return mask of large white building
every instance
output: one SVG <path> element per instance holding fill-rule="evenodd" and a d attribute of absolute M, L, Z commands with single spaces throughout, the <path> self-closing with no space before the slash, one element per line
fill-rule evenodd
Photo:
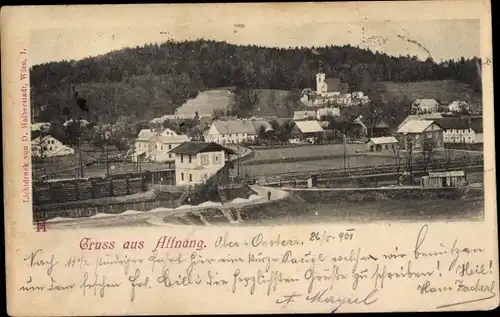
<path fill-rule="evenodd" d="M 47 136 L 39 136 L 35 138 L 31 141 L 31 147 L 32 153 L 31 155 L 35 157 L 49 157 L 71 155 L 76 151 L 72 148 L 63 144 L 63 143 L 48 134 Z"/>
<path fill-rule="evenodd" d="M 184 135 L 179 135 L 174 131 L 170 129 L 166 129 L 160 132 L 150 129 L 144 129 L 140 131 L 135 143 L 135 150 L 132 156 L 133 161 L 137 161 L 141 156 L 144 161 L 165 162 L 174 161 L 175 155 L 170 151 L 182 143 L 190 140 L 188 136 Z"/>
<path fill-rule="evenodd" d="M 175 154 L 171 151 L 181 144 L 190 140 L 186 135 L 158 135 L 154 140 L 154 146 L 153 150 L 149 153 L 149 160 L 156 162 L 166 162 L 175 160 Z"/>
<path fill-rule="evenodd" d="M 449 112 L 458 113 L 462 112 L 463 111 L 467 112 L 470 111 L 470 107 L 468 103 L 466 101 L 458 100 L 454 100 L 456 101 L 452 101 L 447 107 Z"/>
<path fill-rule="evenodd" d="M 365 104 L 371 101 L 369 97 L 364 95 L 360 90 L 352 93 L 341 93 L 341 81 L 337 78 L 327 78 L 325 73 L 316 73 L 316 90 L 306 89 L 302 91 L 301 101 L 307 105 L 316 106 L 323 106 L 321 105 L 330 106 L 334 105 L 343 106 L 348 106 Z"/>
<path fill-rule="evenodd" d="M 412 120 L 407 122 L 397 130 L 397 133 L 401 135 L 403 142 L 403 149 L 406 150 L 410 149 L 417 150 L 424 150 L 427 145 L 431 145 L 433 149 L 444 147 L 443 134 L 443 129 L 437 122 L 430 120 Z"/>
<path fill-rule="evenodd" d="M 213 142 L 192 141 L 183 143 L 171 151 L 175 154 L 175 171 L 176 185 L 191 185 L 204 183 L 211 177 L 224 168 L 229 158 L 233 151 Z"/>
<path fill-rule="evenodd" d="M 411 108 L 412 115 L 413 114 L 418 114 L 433 113 L 437 112 L 439 107 L 439 103 L 434 99 L 417 99 L 412 103 Z"/>
<path fill-rule="evenodd" d="M 209 129 L 204 134 L 205 141 L 210 142 L 214 142 L 220 144 L 236 144 L 248 141 L 255 140 L 259 135 L 261 128 L 266 133 L 272 132 L 273 130 L 272 126 L 267 121 L 259 120 L 218 120 L 213 122 Z"/>
<path fill-rule="evenodd" d="M 443 135 L 444 143 L 453 144 L 468 144 L 483 143 L 483 128 L 482 117 L 451 117 L 447 118 L 444 118 L 437 120 L 438 124 L 443 128 Z"/>

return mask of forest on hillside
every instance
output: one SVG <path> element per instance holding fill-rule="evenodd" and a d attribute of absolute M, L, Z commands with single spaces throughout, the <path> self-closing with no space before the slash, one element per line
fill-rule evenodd
<path fill-rule="evenodd" d="M 352 89 L 361 90 L 370 93 L 374 82 L 384 81 L 395 82 L 411 82 L 427 80 L 454 80 L 468 85 L 476 92 L 481 93 L 481 62 L 479 58 L 454 60 L 437 63 L 429 58 L 423 62 L 413 55 L 396 57 L 351 46 L 336 46 L 304 48 L 275 48 L 233 45 L 223 42 L 199 40 L 179 42 L 167 42 L 160 44 L 149 44 L 142 47 L 128 48 L 77 61 L 52 62 L 33 66 L 30 73 L 33 108 L 37 121 L 63 120 L 69 116 L 80 116 L 72 95 L 74 91 L 78 91 L 79 96 L 86 99 L 89 111 L 83 115 L 92 121 L 103 123 L 112 121 L 124 114 L 140 120 L 149 120 L 156 116 L 172 113 L 178 107 L 201 91 L 221 87 L 236 87 L 236 93 L 245 93 L 250 89 L 261 89 L 298 90 L 315 86 L 315 75 L 320 69 L 329 77 L 337 77 Z M 240 96 L 237 100 L 244 102 L 245 98 Z M 236 105 L 235 109 L 247 107 Z"/>

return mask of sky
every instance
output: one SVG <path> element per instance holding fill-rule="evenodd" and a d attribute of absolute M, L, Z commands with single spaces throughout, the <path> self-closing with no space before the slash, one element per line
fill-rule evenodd
<path fill-rule="evenodd" d="M 82 28 L 74 27 L 35 29 L 31 33 L 29 52 L 31 66 L 47 62 L 73 59 L 77 60 L 91 56 L 95 56 L 126 47 L 135 47 L 150 43 L 160 43 L 170 40 L 192 40 L 202 38 L 244 45 L 251 44 L 272 47 L 280 47 L 342 45 L 348 44 L 396 56 L 411 54 L 423 60 L 430 56 L 437 62 L 449 59 L 480 57 L 480 24 L 478 19 L 455 19 L 388 21 L 333 21 L 329 18 L 315 19 L 303 18 L 292 20 L 278 14 L 272 19 L 246 19 L 229 15 L 223 17 L 206 14 L 202 16 L 183 15 L 177 18 L 167 18 L 153 25 L 145 26 L 129 26 L 92 28 L 88 27 Z"/>

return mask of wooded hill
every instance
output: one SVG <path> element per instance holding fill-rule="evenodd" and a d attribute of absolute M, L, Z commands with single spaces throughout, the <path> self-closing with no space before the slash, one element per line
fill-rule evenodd
<path fill-rule="evenodd" d="M 128 48 L 77 61 L 54 62 L 33 66 L 30 73 L 33 105 L 37 121 L 50 121 L 64 118 L 69 115 L 78 115 L 71 93 L 73 87 L 87 102 L 90 112 L 83 117 L 93 121 L 112 122 L 121 115 L 131 116 L 139 120 L 149 120 L 157 116 L 171 113 L 188 99 L 196 96 L 199 91 L 231 86 L 236 87 L 236 95 L 249 89 L 267 89 L 293 91 L 294 97 L 302 88 L 315 88 L 315 74 L 320 69 L 330 77 L 337 77 L 352 89 L 361 90 L 369 94 L 381 94 L 374 83 L 383 81 L 400 83 L 435 80 L 453 80 L 469 87 L 476 94 L 481 93 L 480 60 L 476 58 L 436 63 L 430 59 L 423 61 L 411 56 L 394 57 L 350 46 L 333 46 L 314 48 L 274 48 L 234 45 L 223 42 L 198 40 L 146 45 L 142 47 Z M 237 99 L 233 111 L 248 115 L 255 105 L 245 105 L 245 97 Z"/>

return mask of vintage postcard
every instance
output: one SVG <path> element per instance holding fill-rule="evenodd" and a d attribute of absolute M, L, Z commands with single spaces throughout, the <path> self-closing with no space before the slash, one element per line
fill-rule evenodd
<path fill-rule="evenodd" d="M 495 165 L 491 3 L 480 1 L 418 1 L 368 2 L 2 7 L 1 16 L 2 91 L 7 298 L 8 312 L 14 316 L 324 313 L 491 310 L 499 306 L 499 275 Z"/>

